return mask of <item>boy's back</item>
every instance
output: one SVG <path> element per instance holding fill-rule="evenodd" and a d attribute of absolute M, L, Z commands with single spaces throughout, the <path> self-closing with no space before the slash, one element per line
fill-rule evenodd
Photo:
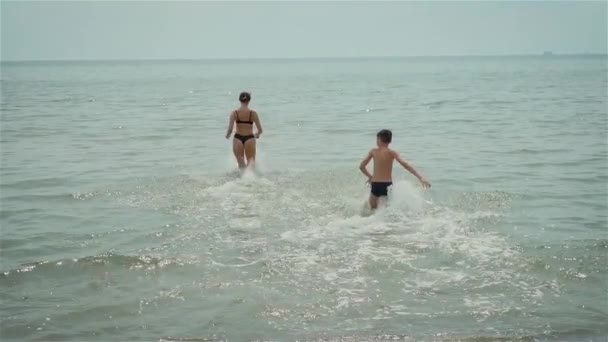
<path fill-rule="evenodd" d="M 373 173 L 371 181 L 374 182 L 392 182 L 392 171 L 393 163 L 395 159 L 395 155 L 394 151 L 387 147 L 378 147 L 371 150 L 371 152 L 373 159 Z"/>
<path fill-rule="evenodd" d="M 389 130 L 381 130 L 377 135 L 377 147 L 372 149 L 361 163 L 360 168 L 361 172 L 368 177 L 368 181 L 370 182 L 371 190 L 369 201 L 371 209 L 377 208 L 379 197 L 386 197 L 388 194 L 388 190 L 392 185 L 392 167 L 395 160 L 408 171 L 418 178 L 424 188 L 430 187 L 430 183 L 418 173 L 416 169 L 400 157 L 396 151 L 391 150 L 388 146 L 392 140 L 392 132 Z M 368 173 L 366 166 L 373 158 L 374 164 L 373 174 Z"/>

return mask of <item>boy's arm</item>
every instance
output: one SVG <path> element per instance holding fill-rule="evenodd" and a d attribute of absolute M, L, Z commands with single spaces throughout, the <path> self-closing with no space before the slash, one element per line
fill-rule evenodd
<path fill-rule="evenodd" d="M 395 159 L 400 165 L 416 177 L 421 183 L 424 189 L 425 188 L 429 188 L 432 186 L 431 185 L 413 166 L 403 159 L 401 157 L 398 152 L 394 151 L 393 150 L 393 155 Z"/>
<path fill-rule="evenodd" d="M 234 113 L 231 113 L 229 118 L 229 122 L 226 134 L 226 139 L 230 139 L 229 138 L 232 133 L 234 125 L 235 120 L 235 116 Z"/>
<path fill-rule="evenodd" d="M 255 124 L 257 128 L 256 138 L 259 138 L 260 136 L 263 132 L 263 130 L 262 126 L 260 122 L 258 113 L 254 111 L 254 117 L 253 117 Z"/>
<path fill-rule="evenodd" d="M 366 157 L 363 160 L 360 164 L 360 166 L 359 168 L 362 173 L 367 177 L 368 177 L 368 181 L 371 181 L 372 175 L 368 172 L 367 167 L 367 166 L 373 157 L 373 155 L 372 150 L 370 150 Z"/>

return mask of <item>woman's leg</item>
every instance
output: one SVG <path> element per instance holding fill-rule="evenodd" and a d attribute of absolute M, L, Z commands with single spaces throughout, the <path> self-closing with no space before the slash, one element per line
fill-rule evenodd
<path fill-rule="evenodd" d="M 244 151 L 247 162 L 247 166 L 249 166 L 253 168 L 255 168 L 256 148 L 256 140 L 255 138 L 251 138 L 246 141 L 244 147 Z"/>
<path fill-rule="evenodd" d="M 244 158 L 244 148 L 243 144 L 239 139 L 235 138 L 233 140 L 233 152 L 238 164 L 239 169 L 244 169 L 246 166 Z"/>

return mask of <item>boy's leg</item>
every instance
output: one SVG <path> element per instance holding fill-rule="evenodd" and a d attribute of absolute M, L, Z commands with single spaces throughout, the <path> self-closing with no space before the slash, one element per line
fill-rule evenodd
<path fill-rule="evenodd" d="M 373 210 L 377 209 L 378 205 L 378 199 L 380 199 L 372 194 L 370 194 L 369 200 L 370 208 Z"/>
<path fill-rule="evenodd" d="M 388 188 L 393 184 L 390 182 L 380 182 L 376 183 L 372 182 L 371 185 L 371 191 L 369 200 L 370 206 L 372 210 L 377 209 L 380 199 L 384 200 L 382 201 L 383 205 L 386 204 L 387 197 L 388 193 Z"/>

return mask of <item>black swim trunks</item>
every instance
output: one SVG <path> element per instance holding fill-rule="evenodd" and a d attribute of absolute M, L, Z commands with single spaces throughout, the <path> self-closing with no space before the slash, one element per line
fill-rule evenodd
<path fill-rule="evenodd" d="M 388 191 L 390 186 L 391 187 L 392 186 L 392 182 L 371 182 L 371 194 L 377 197 L 384 197 L 388 196 Z"/>

